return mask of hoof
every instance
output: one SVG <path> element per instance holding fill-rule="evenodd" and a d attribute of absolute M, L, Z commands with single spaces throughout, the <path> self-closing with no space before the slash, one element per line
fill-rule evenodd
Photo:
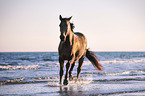
<path fill-rule="evenodd" d="M 63 84 L 66 85 L 68 84 L 68 80 L 64 80 Z"/>
<path fill-rule="evenodd" d="M 71 82 L 73 80 L 73 76 L 70 76 L 69 79 Z"/>
<path fill-rule="evenodd" d="M 61 81 L 59 84 L 62 85 Z"/>

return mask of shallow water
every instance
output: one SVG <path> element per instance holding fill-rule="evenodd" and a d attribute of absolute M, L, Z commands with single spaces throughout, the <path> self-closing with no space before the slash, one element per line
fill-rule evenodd
<path fill-rule="evenodd" d="M 105 95 L 114 95 L 118 94 L 140 92 L 144 93 L 145 91 L 145 52 L 96 52 L 97 58 L 98 56 L 99 61 L 103 67 L 103 71 L 96 71 L 92 64 L 85 58 L 85 59 L 80 76 L 79 80 L 78 81 L 76 80 L 77 68 L 78 62 L 74 68 L 73 72 L 74 80 L 70 82 L 68 86 L 62 86 L 58 84 L 59 80 L 59 72 L 58 53 L 56 52 L 21 52 L 11 53 L 5 52 L 7 53 L 0 53 L 0 94 L 3 95 L 25 95 L 23 94 L 30 95 L 47 95 L 45 94 L 54 95 L 96 95 L 100 94 Z"/>

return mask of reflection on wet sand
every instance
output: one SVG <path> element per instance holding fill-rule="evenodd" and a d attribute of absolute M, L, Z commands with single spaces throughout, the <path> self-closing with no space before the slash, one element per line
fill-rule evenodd
<path fill-rule="evenodd" d="M 93 95 L 97 96 L 102 95 L 113 95 L 115 96 L 119 94 L 123 94 L 132 93 L 132 94 L 140 92 L 143 94 L 144 91 L 145 93 L 144 87 L 145 89 L 144 84 L 145 82 L 142 82 L 143 84 L 139 86 L 138 85 L 138 89 L 135 89 L 130 86 L 134 85 L 134 83 L 131 83 L 126 81 L 122 81 L 108 82 L 103 82 L 95 81 L 89 84 L 74 84 L 70 85 L 72 84 L 65 86 L 59 86 L 59 90 L 58 92 L 60 96 L 75 96 L 80 95 L 84 96 Z M 141 82 L 137 82 L 135 83 L 139 83 Z M 130 89 L 127 88 L 130 87 Z M 117 90 L 114 89 L 119 89 Z"/>
<path fill-rule="evenodd" d="M 92 86 L 89 85 L 92 81 L 90 77 L 89 80 L 85 79 L 77 79 L 79 80 L 74 79 L 73 81 L 69 81 L 71 82 L 67 85 L 61 85 L 57 83 L 59 82 L 51 82 L 47 85 L 50 87 L 57 88 L 59 95 L 63 96 L 66 95 L 74 95 L 87 94 L 87 92 L 89 89 L 90 87 L 91 89 L 92 90 L 91 86 L 92 88 Z"/>
<path fill-rule="evenodd" d="M 64 87 L 60 86 L 60 91 L 59 92 L 61 96 L 67 95 L 71 96 L 69 95 L 77 95 L 81 94 L 85 94 L 88 93 L 84 91 L 82 86 L 80 85 L 76 86 L 68 86 Z"/>

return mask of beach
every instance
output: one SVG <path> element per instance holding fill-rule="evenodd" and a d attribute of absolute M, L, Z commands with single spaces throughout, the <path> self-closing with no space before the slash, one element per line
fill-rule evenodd
<path fill-rule="evenodd" d="M 70 84 L 66 86 L 59 86 L 57 83 L 59 82 L 55 83 L 54 82 L 51 86 L 51 83 L 41 83 L 27 84 L 23 84 L 7 85 L 1 86 L 1 95 L 43 95 L 56 96 L 73 95 L 87 95 L 85 96 L 92 95 L 115 95 L 113 96 L 120 95 L 145 95 L 145 82 L 131 82 L 133 83 L 127 82 L 114 82 L 110 83 L 108 82 L 104 84 L 105 83 L 95 82 L 87 84 Z"/>
<path fill-rule="evenodd" d="M 77 69 L 78 64 L 76 63 L 75 67 L 73 71 L 74 80 L 73 81 L 69 81 L 69 85 L 60 85 L 59 82 L 59 72 L 58 53 L 56 52 L 20 52 L 12 53 L 14 52 L 6 53 L 0 53 L 0 85 L 1 83 L 0 90 L 0 95 L 33 95 L 38 95 L 61 96 L 68 95 L 72 96 L 74 95 L 78 96 L 99 95 L 121 96 L 124 95 L 145 95 L 145 60 L 145 52 L 95 52 L 98 58 L 100 63 L 103 67 L 103 71 L 99 71 L 95 69 L 91 63 L 85 58 L 84 63 L 80 76 L 78 80 L 76 79 Z M 65 67 L 64 70 L 65 72 Z"/>

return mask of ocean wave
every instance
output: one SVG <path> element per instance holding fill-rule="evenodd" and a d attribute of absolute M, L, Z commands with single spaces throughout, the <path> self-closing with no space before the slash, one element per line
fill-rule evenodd
<path fill-rule="evenodd" d="M 99 63 L 102 64 L 117 64 L 130 63 L 128 64 L 137 63 L 145 63 L 145 59 L 114 59 L 110 60 L 99 60 Z M 90 65 L 92 63 L 88 60 L 86 60 L 85 62 L 84 60 L 84 65 Z M 76 64 L 77 64 L 77 63 L 76 62 Z"/>
<path fill-rule="evenodd" d="M 141 71 L 134 70 L 136 71 L 127 71 L 112 73 L 114 72 L 109 73 L 105 72 L 83 72 L 80 74 L 88 74 L 89 76 L 89 74 L 102 75 L 112 75 L 110 76 L 117 75 L 124 75 L 128 76 L 139 75 L 145 75 L 145 70 L 139 70 Z"/>
<path fill-rule="evenodd" d="M 24 78 L 10 79 L 8 77 L 8 80 L 0 80 L 0 85 L 13 84 L 23 84 L 36 83 L 40 83 L 45 82 L 52 83 L 57 82 L 58 84 L 59 80 L 59 76 L 55 76 L 53 77 L 36 77 L 28 78 Z M 82 83 L 86 83 L 86 81 L 91 81 L 92 79 L 90 75 L 84 75 L 80 76 L 80 77 L 77 82 Z M 74 80 L 70 83 L 72 83 L 78 79 L 76 78 L 78 77 L 74 76 Z M 83 78 L 86 77 L 87 77 L 87 79 Z M 64 77 L 63 78 L 64 80 Z"/>
<path fill-rule="evenodd" d="M 14 84 L 24 80 L 24 78 L 18 78 L 20 79 L 16 79 L 10 80 L 0 81 L 0 85 L 10 84 Z"/>
<path fill-rule="evenodd" d="M 57 77 L 41 77 L 27 78 L 20 78 L 14 79 L 4 80 L 0 80 L 0 85 L 13 84 L 24 84 L 35 83 L 48 82 L 58 82 L 59 76 L 55 76 Z"/>
<path fill-rule="evenodd" d="M 108 82 L 111 81 L 109 82 L 116 81 L 145 81 L 145 77 L 135 77 L 137 78 L 133 77 L 135 78 L 125 78 L 113 79 L 105 79 L 93 80 L 95 82 Z"/>
<path fill-rule="evenodd" d="M 58 76 L 54 77 L 42 77 L 30 78 L 31 79 L 39 80 L 46 79 L 58 79 L 60 77 Z"/>
<path fill-rule="evenodd" d="M 115 60 L 110 60 L 100 61 L 101 64 L 116 64 L 129 63 L 145 63 L 145 59 L 129 59 L 119 60 L 113 59 Z"/>
<path fill-rule="evenodd" d="M 20 58 L 17 60 L 29 60 L 27 61 L 32 60 L 37 60 L 34 58 Z"/>
<path fill-rule="evenodd" d="M 43 66 L 48 67 L 58 67 L 59 65 L 55 63 L 50 62 L 50 63 L 43 64 Z"/>
<path fill-rule="evenodd" d="M 74 80 L 69 82 L 71 83 L 69 84 L 88 84 L 92 82 L 105 82 L 120 81 L 133 81 L 131 80 L 140 81 L 144 81 L 145 79 L 145 77 L 143 76 L 129 77 L 113 78 L 100 78 L 100 79 L 98 78 L 96 79 L 92 77 L 93 76 L 89 74 L 109 75 L 113 75 L 128 74 L 137 72 L 140 73 L 145 73 L 145 71 L 124 71 L 126 72 L 114 73 L 104 73 L 86 72 L 81 74 L 78 80 L 76 76 L 74 76 Z M 48 82 L 50 84 L 56 82 L 54 83 L 58 83 L 59 81 L 59 76 L 56 76 L 52 77 L 39 77 L 25 78 L 21 78 L 13 79 L 5 80 L 1 81 L 0 79 L 0 85 L 11 84 L 24 84 L 35 83 L 39 83 Z M 64 77 L 63 78 L 64 80 Z"/>
<path fill-rule="evenodd" d="M 17 70 L 22 70 L 35 69 L 39 69 L 41 67 L 37 64 L 35 65 L 31 65 L 21 66 L 23 65 L 13 66 L 9 65 L 3 66 L 0 65 L 0 70 L 14 70 L 19 69 Z"/>
<path fill-rule="evenodd" d="M 42 59 L 45 61 L 53 61 L 53 59 Z"/>
<path fill-rule="evenodd" d="M 143 76 L 145 73 L 145 71 L 141 70 L 143 71 L 126 71 L 115 73 L 105 73 L 100 75 L 138 75 L 138 73 L 142 73 Z"/>

